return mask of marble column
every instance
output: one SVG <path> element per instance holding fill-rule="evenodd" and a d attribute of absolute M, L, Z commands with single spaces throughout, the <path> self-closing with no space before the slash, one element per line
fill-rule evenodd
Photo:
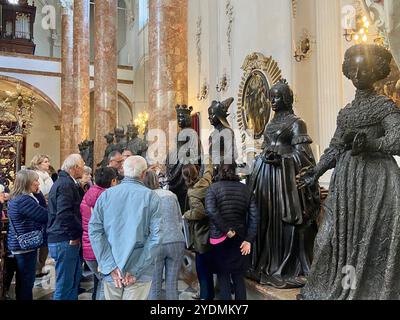
<path fill-rule="evenodd" d="M 117 114 L 117 57 L 117 0 L 109 0 L 107 1 L 96 1 L 95 8 L 95 39 L 94 47 L 95 53 L 94 68 L 95 88 L 94 95 L 95 117 L 95 147 L 94 154 L 95 164 L 102 160 L 106 146 L 106 141 L 103 135 L 113 131 L 117 124 L 116 114 Z"/>
<path fill-rule="evenodd" d="M 150 68 L 149 109 L 150 110 L 149 129 L 161 129 L 168 136 L 169 120 L 176 120 L 175 104 L 188 104 L 188 43 L 187 35 L 188 27 L 188 0 L 149 0 L 149 51 L 150 59 L 149 64 Z"/>
<path fill-rule="evenodd" d="M 340 1 L 327 0 L 315 0 L 316 14 L 316 36 L 317 50 L 316 54 L 317 58 L 317 83 L 319 118 L 319 149 L 321 155 L 328 146 L 334 134 L 336 127 L 336 121 L 339 110 L 343 107 L 343 82 L 342 69 L 343 55 L 341 42 L 342 38 Z M 332 171 L 328 171 L 325 175 L 320 178 L 320 184 L 325 187 L 328 187 Z"/>
<path fill-rule="evenodd" d="M 336 128 L 336 119 L 339 111 L 343 106 L 343 87 L 342 66 L 343 58 L 341 42 L 342 36 L 340 8 L 340 2 L 328 0 L 315 0 L 316 12 L 316 22 L 317 64 L 319 120 L 319 138 L 320 152 L 322 153 L 328 146 Z"/>
<path fill-rule="evenodd" d="M 75 151 L 75 147 L 73 146 L 71 137 L 73 136 L 74 129 L 73 125 L 74 103 L 74 93 L 73 66 L 74 63 L 73 58 L 73 10 L 72 12 L 73 1 L 63 1 L 62 16 L 62 70 L 61 93 L 61 127 L 60 160 L 62 163 L 68 155 Z"/>
<path fill-rule="evenodd" d="M 89 139 L 90 119 L 90 76 L 89 72 L 90 64 L 90 32 L 89 28 L 90 6 L 89 0 L 74 0 L 74 85 L 74 105 L 73 122 L 74 130 L 72 138 L 73 147 L 76 152 L 78 152 L 78 144 L 87 139 Z"/>

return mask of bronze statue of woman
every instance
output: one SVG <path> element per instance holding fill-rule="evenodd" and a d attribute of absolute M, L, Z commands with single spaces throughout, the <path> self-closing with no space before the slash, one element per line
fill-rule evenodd
<path fill-rule="evenodd" d="M 317 230 L 315 220 L 319 212 L 320 205 L 319 188 L 318 183 L 313 183 L 307 188 L 297 190 L 296 177 L 302 169 L 314 166 L 315 162 L 310 146 L 312 141 L 307 132 L 306 125 L 303 120 L 295 115 L 293 111 L 293 94 L 286 80 L 282 80 L 271 88 L 270 97 L 272 108 L 275 114 L 272 120 L 265 128 L 262 154 L 256 158 L 253 171 L 249 179 L 248 184 L 255 194 L 260 216 L 260 221 L 252 258 L 252 269 L 249 276 L 263 284 L 269 285 L 279 288 L 291 288 L 303 286 L 305 282 L 304 276 L 310 271 L 314 238 Z"/>
<path fill-rule="evenodd" d="M 380 46 L 363 44 L 351 47 L 346 51 L 343 67 L 343 74 L 351 80 L 357 89 L 355 100 L 340 111 L 337 120 L 337 128 L 329 147 L 322 156 L 317 166 L 303 175 L 300 181 L 300 187 L 311 185 L 327 170 L 334 168 L 327 198 L 325 202 L 325 214 L 315 242 L 314 257 L 310 275 L 306 285 L 301 292 L 304 299 L 375 299 L 400 300 L 400 170 L 393 156 L 400 155 L 400 110 L 390 98 L 376 94 L 373 87 L 375 82 L 386 78 L 390 72 L 390 64 L 392 57 L 389 51 Z"/>

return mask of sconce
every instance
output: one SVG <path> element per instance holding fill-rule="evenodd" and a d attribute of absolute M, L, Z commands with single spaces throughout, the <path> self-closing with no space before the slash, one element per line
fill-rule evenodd
<path fill-rule="evenodd" d="M 209 87 L 207 83 L 205 82 L 207 81 L 205 81 L 200 90 L 200 91 L 197 96 L 198 101 L 201 101 L 207 99 L 209 91 Z"/>
<path fill-rule="evenodd" d="M 224 74 L 222 78 L 219 80 L 217 82 L 216 88 L 217 92 L 219 92 L 226 91 L 228 87 L 228 80 L 226 74 Z"/>
<path fill-rule="evenodd" d="M 362 42 L 366 43 L 368 39 L 369 26 L 370 24 L 367 17 L 358 15 L 356 17 L 356 28 L 354 29 L 350 29 L 346 28 L 343 35 L 346 41 L 350 42 L 354 40 L 357 44 Z"/>
<path fill-rule="evenodd" d="M 295 52 L 294 57 L 296 61 L 296 62 L 300 62 L 310 57 L 311 55 L 312 50 L 311 49 L 311 45 L 312 41 L 311 41 L 309 33 L 305 30 L 304 33 L 302 37 L 299 41 L 297 45 L 295 47 Z"/>

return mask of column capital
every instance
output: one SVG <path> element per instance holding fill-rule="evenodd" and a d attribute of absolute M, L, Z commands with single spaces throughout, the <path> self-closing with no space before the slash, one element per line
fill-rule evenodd
<path fill-rule="evenodd" d="M 72 14 L 73 10 L 74 2 L 74 0 L 59 0 L 62 8 L 63 8 L 62 13 L 63 14 L 68 14 L 68 15 Z"/>

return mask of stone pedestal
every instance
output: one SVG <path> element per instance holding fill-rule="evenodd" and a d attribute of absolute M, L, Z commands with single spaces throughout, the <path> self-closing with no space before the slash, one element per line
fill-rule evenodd
<path fill-rule="evenodd" d="M 71 137 L 72 142 L 75 152 L 78 152 L 78 144 L 87 139 L 89 139 L 90 119 L 90 76 L 89 72 L 90 62 L 90 38 L 89 21 L 90 5 L 89 0 L 75 0 L 74 3 L 74 59 L 74 101 L 73 124 L 74 131 Z M 64 136 L 65 140 L 70 137 Z"/>
<path fill-rule="evenodd" d="M 175 104 L 188 104 L 188 47 L 187 32 L 188 0 L 149 0 L 149 7 L 150 12 L 149 19 L 149 49 L 150 59 L 149 63 L 150 67 L 149 110 L 150 110 L 149 129 L 159 129 L 163 130 L 168 138 L 169 120 L 176 120 Z"/>
<path fill-rule="evenodd" d="M 94 153 L 95 165 L 102 160 L 106 146 L 106 141 L 103 136 L 112 131 L 117 125 L 117 121 L 116 117 L 117 111 L 117 15 L 117 0 L 110 0 L 106 1 L 96 1 L 95 8 L 95 54 L 94 69 L 95 87 L 94 96 L 95 118 L 95 146 Z"/>

